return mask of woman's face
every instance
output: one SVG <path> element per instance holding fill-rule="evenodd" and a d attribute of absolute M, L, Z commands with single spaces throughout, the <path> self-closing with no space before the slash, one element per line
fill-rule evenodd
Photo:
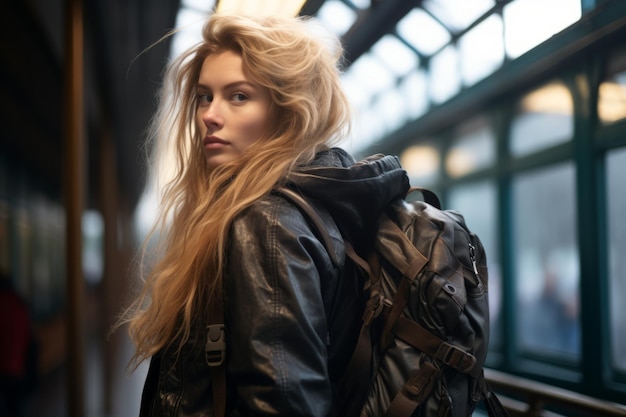
<path fill-rule="evenodd" d="M 203 62 L 197 85 L 197 104 L 196 119 L 203 143 L 204 154 L 210 169 L 238 159 L 248 147 L 268 132 L 269 127 L 271 98 L 268 89 L 252 82 L 244 73 L 241 55 L 229 50 L 209 55 Z"/>

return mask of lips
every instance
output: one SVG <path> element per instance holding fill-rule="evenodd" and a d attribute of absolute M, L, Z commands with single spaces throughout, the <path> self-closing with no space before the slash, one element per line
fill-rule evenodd
<path fill-rule="evenodd" d="M 214 148 L 220 147 L 228 144 L 229 142 L 226 141 L 219 138 L 215 136 L 206 136 L 203 141 L 203 143 L 204 147 L 209 149 Z"/>

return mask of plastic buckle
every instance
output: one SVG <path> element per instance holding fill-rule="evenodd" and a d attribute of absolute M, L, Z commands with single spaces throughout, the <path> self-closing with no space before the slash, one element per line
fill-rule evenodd
<path fill-rule="evenodd" d="M 445 364 L 463 373 L 469 373 L 474 367 L 476 363 L 476 359 L 474 355 L 458 347 L 448 343 L 443 343 L 434 356 Z"/>
<path fill-rule="evenodd" d="M 222 365 L 224 361 L 226 348 L 225 333 L 225 328 L 224 324 L 215 324 L 213 325 L 207 325 L 207 339 L 205 347 L 205 360 L 209 367 L 216 367 Z"/>

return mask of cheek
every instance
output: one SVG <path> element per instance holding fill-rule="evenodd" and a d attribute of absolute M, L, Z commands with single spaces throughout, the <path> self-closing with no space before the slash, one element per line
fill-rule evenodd
<path fill-rule="evenodd" d="M 196 110 L 195 117 L 195 126 L 199 132 L 204 132 L 205 129 L 206 131 L 206 127 L 202 119 L 200 112 L 197 112 Z"/>
<path fill-rule="evenodd" d="M 267 116 L 263 115 L 264 116 L 258 116 L 254 118 L 249 119 L 245 126 L 242 126 L 245 131 L 245 135 L 250 143 L 254 142 L 262 137 L 267 135 L 268 131 L 269 123 Z"/>

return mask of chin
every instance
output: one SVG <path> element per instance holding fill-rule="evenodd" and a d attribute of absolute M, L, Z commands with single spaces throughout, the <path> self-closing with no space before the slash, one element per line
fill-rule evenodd
<path fill-rule="evenodd" d="M 212 171 L 217 168 L 223 165 L 233 162 L 236 158 L 229 157 L 222 155 L 214 155 L 210 156 L 207 156 L 206 159 L 207 165 L 209 170 Z"/>

